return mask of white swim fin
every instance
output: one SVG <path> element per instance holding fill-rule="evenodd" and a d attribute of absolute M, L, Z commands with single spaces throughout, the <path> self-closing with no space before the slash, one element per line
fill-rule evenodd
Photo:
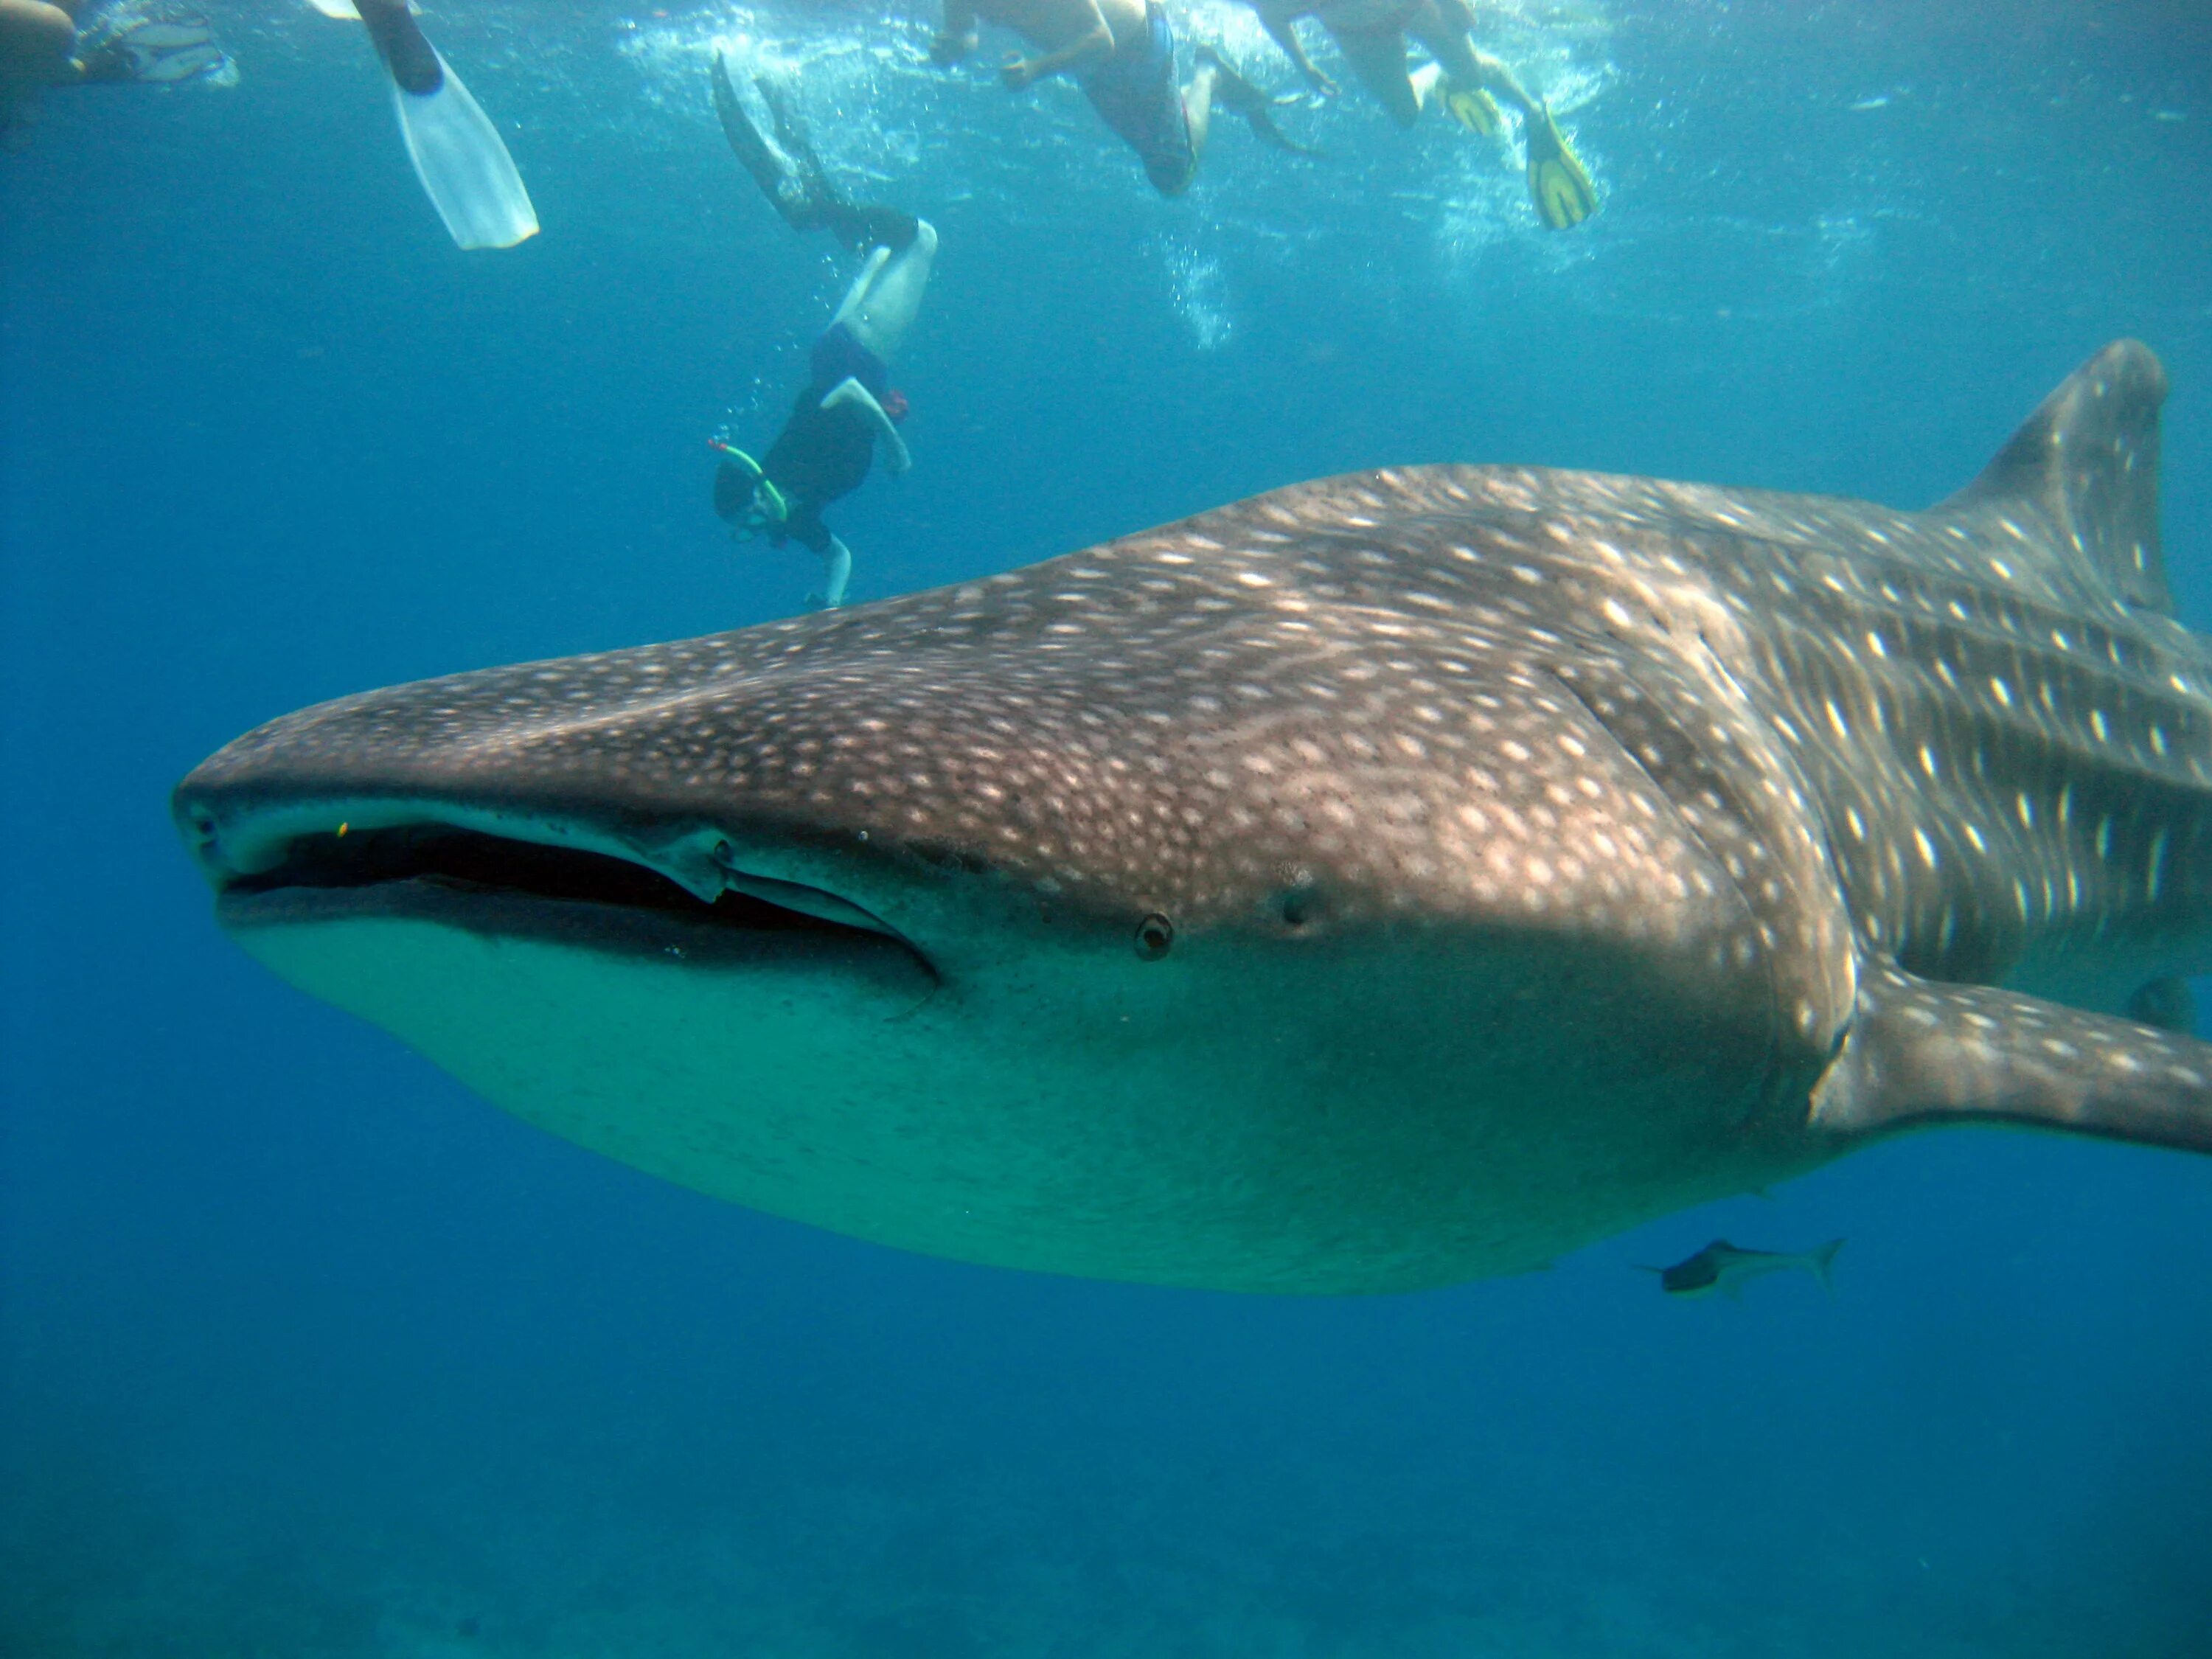
<path fill-rule="evenodd" d="M 464 85 L 422 34 L 404 0 L 353 0 L 392 83 L 395 110 L 406 148 L 420 181 L 456 245 L 464 249 L 510 247 L 537 234 L 540 226 L 526 187 L 498 132 Z"/>
<path fill-rule="evenodd" d="M 462 82 L 432 50 L 441 71 L 441 83 L 428 94 L 411 94 L 394 82 L 393 100 L 407 149 L 423 187 L 456 244 L 463 249 L 508 247 L 538 233 L 539 222 L 524 183 L 495 129 Z"/>

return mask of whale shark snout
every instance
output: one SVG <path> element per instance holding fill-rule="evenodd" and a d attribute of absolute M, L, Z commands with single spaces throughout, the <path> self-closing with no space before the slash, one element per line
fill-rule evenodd
<path fill-rule="evenodd" d="M 173 811 L 234 938 L 289 981 L 388 1028 L 495 1103 L 580 1143 L 704 1192 L 872 1239 L 1000 1265 L 1240 1290 L 1401 1289 L 1526 1267 L 1652 1214 L 1784 1177 L 1899 1125 L 1960 1118 L 2041 1122 L 2169 1145 L 2212 1147 L 2212 1050 L 2114 1016 L 2186 1003 L 2150 992 L 2207 964 L 2212 663 L 2167 614 L 2154 524 L 2157 365 L 2124 343 L 2068 381 L 1968 493 L 1929 512 L 1583 474 L 1446 466 L 1308 483 L 987 580 L 717 636 L 395 686 L 289 715 L 228 744 L 179 786 Z"/>

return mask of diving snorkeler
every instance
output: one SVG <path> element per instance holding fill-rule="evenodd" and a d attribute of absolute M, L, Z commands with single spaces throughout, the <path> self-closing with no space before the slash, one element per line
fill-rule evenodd
<path fill-rule="evenodd" d="M 84 6 L 44 0 L 0 0 L 0 137 L 18 146 L 33 118 L 39 90 L 46 87 L 121 82 L 175 83 L 221 70 L 227 60 L 204 24 L 144 21 L 88 39 L 80 36 L 75 16 Z"/>
<path fill-rule="evenodd" d="M 464 250 L 511 247 L 537 234 L 540 227 L 532 204 L 507 149 L 483 110 L 424 35 L 406 0 L 310 0 L 324 16 L 362 21 L 392 87 L 395 112 L 406 150 L 422 185 L 455 244 Z"/>
<path fill-rule="evenodd" d="M 1012 30 L 1040 52 L 1039 57 L 1010 56 L 1000 67 L 1000 79 L 1016 93 L 1048 76 L 1071 74 L 1101 116 L 1137 153 L 1152 185 L 1164 196 L 1180 195 L 1194 179 L 1209 135 L 1212 108 L 1216 100 L 1243 116 L 1258 137 L 1273 147 L 1303 154 L 1313 153 L 1287 138 L 1273 123 L 1271 98 L 1229 68 L 1212 47 L 1201 45 L 1191 82 L 1177 90 L 1174 33 L 1161 0 L 944 0 L 944 27 L 931 46 L 931 58 L 943 67 L 957 63 L 977 49 L 979 19 Z"/>
<path fill-rule="evenodd" d="M 1513 104 L 1522 118 L 1528 188 L 1538 215 L 1547 228 L 1560 231 L 1578 226 L 1596 210 L 1597 198 L 1589 174 L 1542 101 L 1530 95 L 1509 66 L 1473 46 L 1474 17 L 1468 0 L 1248 0 L 1269 33 L 1310 84 L 1333 96 L 1335 84 L 1311 61 L 1297 33 L 1297 19 L 1312 15 L 1328 32 L 1357 78 L 1401 126 L 1413 126 L 1425 105 L 1437 100 L 1454 118 L 1480 136 L 1496 136 L 1503 125 L 1494 93 Z M 1409 70 L 1406 42 L 1409 35 L 1429 51 L 1434 61 Z"/>
<path fill-rule="evenodd" d="M 853 565 L 850 551 L 821 518 L 823 507 L 856 489 L 869 474 L 879 442 L 893 473 L 908 471 L 912 459 L 896 427 L 908 412 L 905 397 L 890 386 L 888 364 L 915 318 L 939 242 L 933 226 L 901 210 L 848 201 L 830 181 L 781 88 L 757 78 L 755 82 L 775 121 L 779 143 L 771 145 L 747 116 L 719 52 L 712 71 L 716 106 L 732 147 L 781 216 L 798 231 L 827 228 L 849 249 L 867 252 L 864 266 L 812 349 L 810 375 L 776 440 L 759 461 L 721 439 L 709 441 L 721 454 L 714 484 L 714 507 L 738 539 L 762 534 L 775 547 L 794 540 L 824 559 L 825 580 L 808 604 L 832 609 L 842 604 Z"/>

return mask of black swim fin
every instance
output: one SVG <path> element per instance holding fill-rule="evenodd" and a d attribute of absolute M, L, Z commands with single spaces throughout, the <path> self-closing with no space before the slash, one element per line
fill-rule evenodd
<path fill-rule="evenodd" d="M 793 161 L 771 144 L 750 118 L 735 87 L 726 58 L 718 49 L 709 74 L 714 106 L 730 148 L 769 200 L 787 220 L 814 205 L 811 185 Z"/>
<path fill-rule="evenodd" d="M 783 82 L 756 76 L 753 83 L 775 124 L 777 144 L 797 163 L 817 193 L 835 193 L 828 183 L 828 175 Z"/>
<path fill-rule="evenodd" d="M 879 245 L 901 252 L 918 234 L 918 221 L 910 214 L 895 209 L 848 201 L 829 179 L 786 88 L 778 82 L 757 76 L 752 83 L 770 115 L 777 136 L 772 143 L 760 131 L 744 106 L 725 58 L 717 52 L 711 79 L 716 111 L 731 148 L 786 222 L 799 232 L 827 228 L 851 252 L 864 253 Z"/>

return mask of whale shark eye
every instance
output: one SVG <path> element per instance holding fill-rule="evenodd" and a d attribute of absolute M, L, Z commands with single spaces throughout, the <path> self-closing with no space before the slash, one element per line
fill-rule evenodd
<path fill-rule="evenodd" d="M 1158 913 L 1150 913 L 1140 921 L 1135 933 L 1135 949 L 1140 958 L 1148 961 L 1158 960 L 1167 954 L 1173 942 L 1174 927 L 1168 917 Z"/>

